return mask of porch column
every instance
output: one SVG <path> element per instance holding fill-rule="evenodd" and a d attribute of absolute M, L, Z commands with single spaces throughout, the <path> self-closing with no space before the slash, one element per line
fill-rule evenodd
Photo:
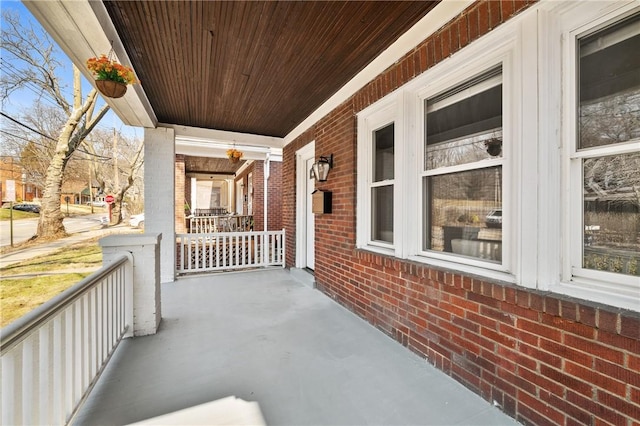
<path fill-rule="evenodd" d="M 159 255 L 159 248 L 162 236 L 158 234 L 144 233 L 146 234 L 113 235 L 105 237 L 99 240 L 103 256 L 103 264 L 108 265 L 125 253 L 129 253 L 133 260 L 131 277 L 134 282 L 126 284 L 132 289 L 132 293 L 127 297 L 133 305 L 128 305 L 133 317 L 130 332 L 135 336 L 141 336 L 155 334 L 161 321 L 161 289 L 159 275 L 160 264 Z"/>
<path fill-rule="evenodd" d="M 175 156 L 175 137 L 174 130 L 169 128 L 145 128 L 144 139 L 144 145 L 145 165 L 144 169 L 145 197 L 145 232 L 163 235 L 160 246 L 160 282 L 173 282 L 175 278 L 175 178 L 174 168 Z"/>

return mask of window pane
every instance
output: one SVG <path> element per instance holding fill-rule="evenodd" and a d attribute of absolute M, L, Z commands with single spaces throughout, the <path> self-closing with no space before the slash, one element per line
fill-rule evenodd
<path fill-rule="evenodd" d="M 640 216 L 639 212 L 640 198 L 638 191 L 640 187 L 640 153 L 626 154 L 587 159 L 583 160 L 583 173 L 584 235 L 583 268 L 593 269 L 632 275 L 640 275 Z"/>
<path fill-rule="evenodd" d="M 613 144 L 640 138 L 640 53 L 640 14 L 579 41 L 579 149 Z"/>
<path fill-rule="evenodd" d="M 426 150 L 425 166 L 426 170 L 475 162 L 483 159 L 502 156 L 502 90 L 500 69 L 498 68 L 469 82 L 464 83 L 445 93 L 426 101 Z"/>
<path fill-rule="evenodd" d="M 393 243 L 393 185 L 388 185 L 379 187 L 372 188 L 372 240 Z"/>
<path fill-rule="evenodd" d="M 378 182 L 386 180 L 394 179 L 394 123 L 375 131 L 373 135 L 374 149 L 374 169 L 373 174 L 374 182 Z"/>
<path fill-rule="evenodd" d="M 423 209 L 426 213 L 425 222 L 424 249 L 451 253 L 500 262 L 502 258 L 502 167 L 492 167 L 488 168 L 435 176 L 425 177 L 423 181 L 424 198 L 426 204 Z"/>

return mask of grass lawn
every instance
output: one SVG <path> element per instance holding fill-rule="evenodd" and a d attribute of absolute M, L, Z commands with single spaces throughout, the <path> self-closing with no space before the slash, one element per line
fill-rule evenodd
<path fill-rule="evenodd" d="M 13 219 L 15 220 L 31 218 L 38 218 L 39 214 L 36 213 L 26 212 L 18 210 L 13 210 Z M 10 219 L 11 209 L 5 208 L 0 208 L 0 220 L 5 221 L 9 221 Z"/>
<path fill-rule="evenodd" d="M 64 202 L 61 206 L 61 211 L 65 216 L 70 215 L 86 215 L 91 214 L 91 206 L 77 204 L 69 204 L 67 213 L 67 206 Z M 30 218 L 38 218 L 40 214 L 20 211 L 18 210 L 13 210 L 13 219 L 16 220 Z M 0 208 L 0 221 L 6 221 L 10 220 L 11 209 L 7 208 Z M 93 213 L 108 213 L 108 209 L 105 207 L 99 207 L 93 206 Z M 8 205 L 6 202 L 4 205 Z"/>
<path fill-rule="evenodd" d="M 0 274 L 2 278 L 0 282 L 0 326 L 3 327 L 18 318 L 80 281 L 102 266 L 102 253 L 96 238 L 62 249 L 54 253 L 9 266 L 0 269 Z"/>

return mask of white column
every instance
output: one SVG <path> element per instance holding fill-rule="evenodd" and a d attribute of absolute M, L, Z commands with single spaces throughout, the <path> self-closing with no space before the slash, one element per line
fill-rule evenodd
<path fill-rule="evenodd" d="M 198 208 L 197 203 L 197 180 L 194 176 L 191 179 L 191 197 L 190 201 L 191 205 L 191 214 L 195 216 L 195 209 Z"/>
<path fill-rule="evenodd" d="M 174 130 L 169 128 L 145 128 L 144 139 L 145 171 L 144 175 L 145 191 L 145 232 L 162 235 L 162 240 L 160 246 L 160 276 L 161 282 L 173 282 L 175 278 L 175 208 L 174 204 L 175 196 L 175 139 Z"/>
<path fill-rule="evenodd" d="M 132 331 L 134 336 L 141 336 L 155 334 L 161 321 L 161 308 L 160 261 L 159 257 L 161 240 L 161 234 L 144 233 L 146 234 L 113 235 L 102 238 L 99 243 L 102 248 L 103 258 L 103 264 L 107 265 L 125 253 L 130 253 L 133 259 L 132 288 L 132 306 L 127 304 L 132 311 L 133 316 Z"/>
<path fill-rule="evenodd" d="M 263 177 L 264 175 L 263 183 L 264 187 L 263 194 L 264 192 L 263 199 L 263 231 L 268 231 L 268 181 L 270 174 L 270 156 L 268 153 L 263 164 L 264 166 L 264 170 Z"/>

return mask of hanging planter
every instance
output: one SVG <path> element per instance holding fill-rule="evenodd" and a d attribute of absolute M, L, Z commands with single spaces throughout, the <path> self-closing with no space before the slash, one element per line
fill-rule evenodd
<path fill-rule="evenodd" d="M 239 151 L 234 148 L 227 150 L 227 156 L 231 163 L 235 163 L 234 164 L 239 162 L 243 155 L 244 154 L 240 151 Z"/>
<path fill-rule="evenodd" d="M 110 80 L 95 80 L 96 87 L 101 94 L 106 97 L 113 98 L 118 98 L 123 97 L 127 90 L 127 84 L 119 82 Z"/>
<path fill-rule="evenodd" d="M 119 63 L 112 58 L 113 52 L 111 49 L 108 56 L 103 54 L 98 58 L 91 58 L 87 60 L 87 68 L 94 73 L 96 87 L 103 96 L 111 98 L 120 98 L 126 93 L 128 84 L 134 84 L 137 82 L 132 69 Z"/>

